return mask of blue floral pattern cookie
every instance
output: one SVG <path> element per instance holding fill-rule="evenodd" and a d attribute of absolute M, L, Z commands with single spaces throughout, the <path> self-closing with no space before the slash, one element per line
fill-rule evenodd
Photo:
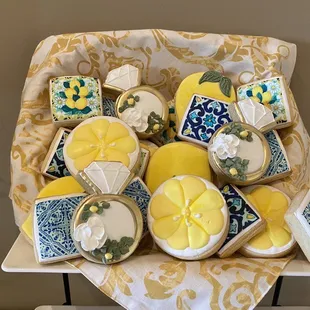
<path fill-rule="evenodd" d="M 207 147 L 210 140 L 215 131 L 224 125 L 233 121 L 229 113 L 228 106 L 229 104 L 211 98 L 195 95 L 192 98 L 188 108 L 182 120 L 178 134 L 180 139 L 186 140 L 200 144 L 203 146 Z"/>

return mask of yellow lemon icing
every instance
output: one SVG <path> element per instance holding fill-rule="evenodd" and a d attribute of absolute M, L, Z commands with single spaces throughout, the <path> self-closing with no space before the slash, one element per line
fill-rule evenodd
<path fill-rule="evenodd" d="M 195 94 L 207 96 L 216 99 L 229 103 L 236 101 L 236 94 L 233 86 L 231 86 L 230 97 L 225 96 L 220 88 L 219 82 L 206 82 L 199 84 L 200 79 L 205 72 L 199 72 L 190 75 L 183 80 L 180 85 L 176 93 L 175 100 L 176 113 L 178 118 L 178 121 L 181 122 L 191 98 Z"/>
<path fill-rule="evenodd" d="M 284 219 L 284 216 L 290 204 L 290 199 L 285 194 L 278 190 L 269 186 L 252 186 L 243 190 L 246 194 L 247 199 L 252 203 L 259 212 L 262 217 L 266 220 L 267 224 L 266 229 L 250 240 L 243 248 L 244 249 L 253 252 L 256 256 L 265 255 L 280 255 L 288 251 L 294 246 L 295 242 L 290 230 Z"/>
<path fill-rule="evenodd" d="M 176 142 L 174 143 L 166 144 L 158 149 L 150 159 L 145 178 L 146 184 L 152 193 L 156 190 L 158 186 L 167 180 L 175 176 L 184 175 L 196 175 L 211 181 L 211 172 L 208 159 L 208 153 L 205 149 L 187 142 Z"/>
<path fill-rule="evenodd" d="M 175 178 L 170 179 L 160 186 L 153 195 L 150 204 L 148 218 L 149 229 L 158 245 L 168 253 L 174 256 L 187 259 L 201 258 L 211 255 L 215 252 L 214 247 L 222 246 L 220 240 L 227 235 L 227 230 L 228 220 L 226 203 L 217 188 L 211 183 L 201 178 L 193 176 L 180 176 Z"/>
<path fill-rule="evenodd" d="M 118 161 L 122 163 L 131 170 L 136 165 L 140 151 L 139 142 L 132 129 L 123 122 L 115 118 L 99 116 L 85 120 L 71 132 L 66 141 L 64 148 L 64 155 L 65 163 L 72 175 L 74 175 L 80 170 L 82 170 L 95 160 L 104 161 Z"/>
<path fill-rule="evenodd" d="M 37 199 L 42 198 L 53 197 L 51 196 L 67 195 L 77 193 L 83 193 L 84 191 L 83 187 L 71 176 L 60 178 L 53 181 L 46 185 L 38 194 Z M 26 235 L 30 240 L 33 240 L 33 217 L 31 213 L 30 213 L 24 223 L 22 224 L 21 228 Z"/>

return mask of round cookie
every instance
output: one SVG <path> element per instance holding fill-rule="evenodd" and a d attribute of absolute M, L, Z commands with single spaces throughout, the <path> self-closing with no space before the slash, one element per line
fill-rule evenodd
<path fill-rule="evenodd" d="M 217 252 L 227 237 L 229 226 L 229 220 L 228 209 L 225 201 L 219 190 L 210 182 L 202 178 L 194 176 L 184 175 L 167 180 L 159 187 L 152 196 L 149 204 L 148 213 L 148 224 L 149 230 L 157 245 L 167 253 L 178 258 L 188 260 L 194 260 L 206 258 Z"/>
<path fill-rule="evenodd" d="M 177 118 L 180 123 L 184 115 L 188 105 L 193 95 L 196 94 L 205 96 L 220 100 L 229 103 L 236 102 L 236 94 L 233 86 L 229 78 L 222 76 L 222 74 L 216 71 L 209 71 L 207 72 L 202 72 L 194 73 L 186 77 L 180 84 L 175 96 L 175 106 L 176 110 Z M 226 90 L 221 89 L 221 85 L 224 83 L 229 86 Z"/>
<path fill-rule="evenodd" d="M 168 120 L 168 106 L 166 101 L 162 94 L 155 89 L 149 86 L 140 86 L 127 90 L 126 92 L 119 96 L 116 102 L 116 112 L 119 118 L 134 129 L 139 138 L 145 139 L 161 132 L 164 128 Z"/>
<path fill-rule="evenodd" d="M 87 167 L 90 163 L 96 160 L 103 161 L 118 161 L 123 163 L 129 170 L 133 170 L 139 162 L 140 156 L 140 151 L 139 140 L 131 128 L 119 119 L 111 117 L 100 116 L 88 119 L 83 122 L 72 131 L 66 140 L 63 151 L 66 165 L 72 176 L 74 176 L 80 171 Z"/>
<path fill-rule="evenodd" d="M 38 194 L 37 199 L 50 197 L 54 196 L 67 195 L 77 193 L 82 193 L 86 190 L 71 176 L 60 178 L 53 181 L 46 185 Z M 33 215 L 31 211 L 21 227 L 21 231 L 32 244 L 33 236 Z"/>
<path fill-rule="evenodd" d="M 284 219 L 284 216 L 291 202 L 289 197 L 279 190 L 270 186 L 262 185 L 254 185 L 242 189 L 242 192 L 246 194 L 247 199 L 251 202 L 260 213 L 260 214 L 267 222 L 266 228 L 260 233 L 253 238 L 239 250 L 244 255 L 250 257 L 260 257 L 264 258 L 277 257 L 282 257 L 292 251 L 296 244 L 296 241 Z"/>
<path fill-rule="evenodd" d="M 91 195 L 84 199 L 76 209 L 73 215 L 71 227 L 73 241 L 80 254 L 90 261 L 101 264 L 111 264 L 123 261 L 133 253 L 137 247 L 142 236 L 143 223 L 141 211 L 134 201 L 130 198 L 123 195 L 115 195 L 107 194 L 105 195 Z"/>
<path fill-rule="evenodd" d="M 215 132 L 211 139 L 208 147 L 210 164 L 216 174 L 221 178 L 230 183 L 240 185 L 250 185 L 261 178 L 267 170 L 270 163 L 271 155 L 270 148 L 266 139 L 262 133 L 252 126 L 244 123 L 232 122 L 222 126 L 222 127 Z"/>
<path fill-rule="evenodd" d="M 211 181 L 212 177 L 208 159 L 208 152 L 200 146 L 185 142 L 177 142 L 168 144 L 161 147 L 151 156 L 147 169 L 145 178 L 146 184 L 152 193 L 165 181 L 175 176 L 182 175 L 196 175 Z"/>

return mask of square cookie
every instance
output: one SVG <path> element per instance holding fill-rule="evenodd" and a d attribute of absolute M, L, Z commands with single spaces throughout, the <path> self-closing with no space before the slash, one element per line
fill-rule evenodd
<path fill-rule="evenodd" d="M 70 173 L 67 168 L 65 164 L 63 153 L 63 149 L 66 139 L 71 131 L 71 130 L 62 127 L 58 129 L 58 130 L 51 144 L 48 152 L 43 162 L 41 170 L 42 174 L 53 179 L 60 178 L 66 176 L 70 176 Z"/>
<path fill-rule="evenodd" d="M 250 98 L 270 108 L 273 113 L 277 125 L 276 129 L 288 127 L 292 124 L 292 119 L 291 110 L 288 93 L 288 88 L 285 81 L 284 77 L 280 76 L 270 78 L 257 81 L 240 86 L 237 90 L 237 95 L 238 101 Z"/>
<path fill-rule="evenodd" d="M 144 235 L 148 232 L 147 223 L 147 210 L 148 206 L 151 196 L 151 194 L 149 190 L 142 180 L 138 177 L 135 177 L 128 185 L 122 193 L 123 194 L 133 199 L 139 207 L 141 211 L 143 219 L 143 235 Z"/>
<path fill-rule="evenodd" d="M 220 191 L 226 201 L 228 207 L 230 219 L 230 226 L 229 230 L 228 235 L 223 245 L 220 249 L 217 254 L 221 258 L 229 257 L 246 243 L 257 234 L 263 230 L 265 226 L 265 221 L 261 217 L 258 212 L 255 208 L 246 198 L 244 194 L 240 191 L 234 185 L 228 184 L 223 187 Z"/>
<path fill-rule="evenodd" d="M 223 125 L 233 121 L 230 115 L 228 106 L 229 104 L 215 99 L 201 96 L 194 94 L 190 102 L 179 127 L 178 136 L 181 140 L 185 140 L 202 145 L 202 146 L 207 147 L 210 140 L 215 131 Z"/>
<path fill-rule="evenodd" d="M 74 245 L 70 231 L 71 220 L 75 209 L 86 195 L 84 194 L 74 194 L 70 195 L 58 196 L 47 198 L 39 199 L 35 201 L 35 204 L 33 220 L 33 238 L 36 257 L 37 261 L 42 264 L 66 260 L 80 256 L 80 255 Z"/>
<path fill-rule="evenodd" d="M 149 161 L 150 155 L 150 154 L 149 150 L 145 149 L 146 148 L 141 147 L 140 151 L 140 162 L 136 171 L 135 174 L 141 178 L 143 178 L 144 175 Z"/>
<path fill-rule="evenodd" d="M 271 152 L 271 160 L 268 168 L 263 177 L 255 183 L 261 184 L 265 184 L 276 180 L 281 179 L 291 174 L 292 171 L 290 165 L 285 149 L 281 140 L 276 130 L 274 130 L 264 134 L 264 135 L 269 145 Z"/>
<path fill-rule="evenodd" d="M 297 194 L 292 201 L 290 206 L 285 215 L 285 219 L 296 240 L 310 263 L 310 241 L 309 243 L 310 237 L 310 190 L 306 189 Z"/>
<path fill-rule="evenodd" d="M 102 102 L 101 85 L 99 79 L 91 77 L 81 76 L 64 76 L 62 77 L 57 77 L 50 80 L 50 102 L 53 122 L 57 126 L 75 126 L 84 120 L 91 117 L 103 115 Z"/>

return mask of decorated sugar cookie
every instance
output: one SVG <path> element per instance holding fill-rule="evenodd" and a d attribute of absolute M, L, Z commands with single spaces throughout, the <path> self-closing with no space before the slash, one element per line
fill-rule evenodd
<path fill-rule="evenodd" d="M 48 198 L 49 197 L 79 193 L 83 193 L 85 191 L 83 187 L 71 176 L 66 176 L 68 177 L 63 177 L 55 180 L 47 184 L 39 193 L 36 199 Z M 25 235 L 27 240 L 32 244 L 33 238 L 33 212 L 30 212 L 27 218 L 20 228 L 22 233 Z"/>
<path fill-rule="evenodd" d="M 310 241 L 310 191 L 307 189 L 303 190 L 294 197 L 290 206 L 285 215 L 285 220 L 293 234 L 295 238 L 309 262 L 310 262 L 310 244 L 309 239 Z"/>
<path fill-rule="evenodd" d="M 140 138 L 148 138 L 161 132 L 164 128 L 168 119 L 168 106 L 164 97 L 155 89 L 149 86 L 139 86 L 141 87 L 132 88 L 127 91 L 118 97 L 116 104 L 116 111 L 119 118 L 135 130 L 135 131 Z"/>
<path fill-rule="evenodd" d="M 161 147 L 151 156 L 146 173 L 145 180 L 148 187 L 152 193 L 165 181 L 175 176 L 184 175 L 196 175 L 211 181 L 211 171 L 208 158 L 208 152 L 200 146 L 185 142 L 177 142 L 168 144 Z"/>
<path fill-rule="evenodd" d="M 290 164 L 286 151 L 279 135 L 276 130 L 272 130 L 265 134 L 264 135 L 268 143 L 271 153 L 271 159 L 268 168 L 264 174 L 256 183 L 262 184 L 266 184 L 276 180 L 282 179 L 290 175 L 292 171 Z"/>
<path fill-rule="evenodd" d="M 48 152 L 43 162 L 41 170 L 42 174 L 51 178 L 55 179 L 71 175 L 67 168 L 64 161 L 63 153 L 63 149 L 65 141 L 71 131 L 71 130 L 64 128 L 59 128 L 51 144 Z"/>
<path fill-rule="evenodd" d="M 256 81 L 255 82 L 240 86 L 237 90 L 238 101 L 250 98 L 269 108 L 273 113 L 273 115 L 277 124 L 276 129 L 278 129 L 290 126 L 292 124 L 292 120 L 291 103 L 289 102 L 288 87 L 283 76 L 278 76 L 267 79 Z"/>
<path fill-rule="evenodd" d="M 153 154 L 157 151 L 159 147 L 154 143 L 148 140 L 140 140 L 140 147 L 148 150 L 150 154 L 150 157 L 154 155 Z"/>
<path fill-rule="evenodd" d="M 129 90 L 131 88 L 139 86 L 141 83 L 141 73 L 140 69 L 129 64 L 127 64 L 117 68 L 116 68 L 108 72 L 105 82 L 105 86 L 111 86 L 116 87 L 125 91 Z"/>
<path fill-rule="evenodd" d="M 229 230 L 228 235 L 224 243 L 218 252 L 219 257 L 222 258 L 229 257 L 257 234 L 264 230 L 266 224 L 265 220 L 261 217 L 259 213 L 242 192 L 238 188 L 231 184 L 227 184 L 220 190 L 227 204 L 229 212 L 230 222 L 230 226 Z"/>
<path fill-rule="evenodd" d="M 273 129 L 277 126 L 272 110 L 269 107 L 265 106 L 251 98 L 247 98 L 234 104 L 229 106 L 230 113 L 234 121 L 240 121 L 251 125 L 262 132 L 267 132 Z"/>
<path fill-rule="evenodd" d="M 181 83 L 176 93 L 175 98 L 175 102 L 177 118 L 179 123 L 180 123 L 191 100 L 194 94 L 213 98 L 222 102 L 231 103 L 236 101 L 236 96 L 235 91 L 230 79 L 224 76 L 220 72 L 214 71 L 209 71 L 204 73 L 200 72 L 192 74 L 185 78 Z"/>
<path fill-rule="evenodd" d="M 120 162 L 115 162 L 93 161 L 82 171 L 79 171 L 76 177 L 85 190 L 90 194 L 118 194 L 125 188 L 132 178 L 133 174 L 125 165 Z"/>
<path fill-rule="evenodd" d="M 57 77 L 50 80 L 50 102 L 53 122 L 57 126 L 74 126 L 91 117 L 103 115 L 102 103 L 101 86 L 100 82 L 97 78 L 82 76 L 66 76 L 62 77 Z"/>
<path fill-rule="evenodd" d="M 42 264 L 47 263 L 51 263 L 79 257 L 80 255 L 75 246 L 71 237 L 70 226 L 73 213 L 76 208 L 85 196 L 85 194 L 72 194 L 70 195 L 57 196 L 46 198 L 38 199 L 35 203 L 33 219 L 33 232 L 35 253 L 38 262 Z"/>
<path fill-rule="evenodd" d="M 141 147 L 140 149 L 140 162 L 135 172 L 136 175 L 142 178 L 143 178 L 149 161 L 150 156 L 150 152 L 148 149 Z M 141 142 L 140 145 L 141 146 Z"/>
<path fill-rule="evenodd" d="M 270 150 L 267 142 L 263 134 L 253 127 L 247 124 L 234 122 L 223 126 L 213 135 L 208 148 L 209 154 L 210 164 L 215 172 L 220 178 L 224 179 L 233 184 L 242 185 L 247 185 L 252 184 L 263 176 L 267 169 L 270 162 Z"/>
<path fill-rule="evenodd" d="M 267 225 L 264 231 L 263 231 L 257 235 L 241 248 L 240 251 L 243 255 L 251 257 L 282 257 L 290 252 L 297 243 L 284 219 L 285 214 L 290 206 L 290 198 L 282 192 L 270 186 L 260 185 L 255 185 L 241 189 L 245 193 L 247 198 L 255 207 L 260 213 L 263 218 L 267 221 Z"/>
<path fill-rule="evenodd" d="M 149 230 L 157 245 L 170 255 L 177 257 L 181 259 L 192 260 L 206 258 L 212 255 L 220 248 L 227 236 L 229 225 L 229 218 L 227 206 L 223 197 L 217 188 L 210 182 L 201 178 L 193 176 L 178 176 L 163 183 L 154 193 L 151 198 L 148 211 L 148 224 Z"/>
<path fill-rule="evenodd" d="M 87 259 L 93 262 L 101 264 L 112 264 L 122 261 L 131 255 L 135 250 L 141 238 L 143 226 L 142 216 L 139 207 L 135 204 L 133 200 L 123 195 L 108 195 L 92 195 L 82 201 L 74 214 L 72 221 L 72 234 L 75 246 L 82 255 Z"/>
<path fill-rule="evenodd" d="M 89 119 L 85 121 L 74 129 L 70 134 L 66 141 L 64 148 L 64 157 L 66 165 L 72 175 L 76 176 L 79 170 L 84 170 L 92 161 L 118 161 L 123 163 L 130 171 L 134 169 L 139 162 L 140 152 L 139 140 L 131 128 L 119 119 L 115 118 L 102 116 Z"/>
<path fill-rule="evenodd" d="M 184 140 L 202 145 L 204 147 L 208 147 L 209 142 L 212 136 L 218 129 L 224 125 L 233 121 L 229 111 L 230 104 L 213 98 L 200 96 L 201 95 L 194 94 L 190 101 L 188 106 L 180 123 L 178 134 L 179 139 Z"/>

